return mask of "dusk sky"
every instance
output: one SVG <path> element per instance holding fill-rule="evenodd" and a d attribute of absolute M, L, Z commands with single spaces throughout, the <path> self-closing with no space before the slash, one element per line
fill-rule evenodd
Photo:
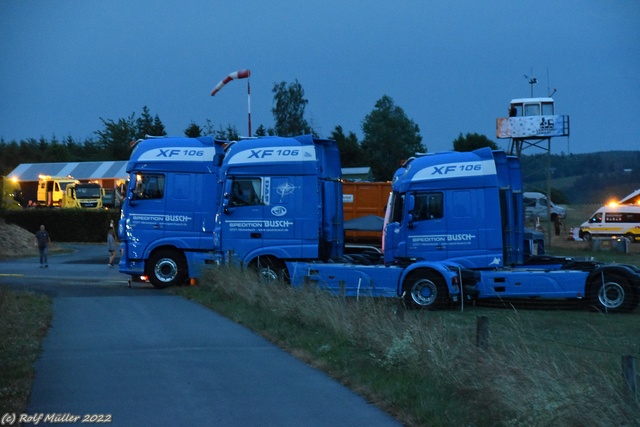
<path fill-rule="evenodd" d="M 328 137 L 337 124 L 362 139 L 362 122 L 382 96 L 389 95 L 419 127 L 425 145 L 430 152 L 449 150 L 458 134 L 482 133 L 507 150 L 509 140 L 495 138 L 496 117 L 505 117 L 510 99 L 531 96 L 528 77 L 537 77 L 533 96 L 548 96 L 555 88 L 556 114 L 570 115 L 571 136 L 552 139 L 552 154 L 640 149 L 640 1 L 636 0 L 511 0 L 287 1 L 283 0 L 227 2 L 218 1 L 84 0 L 0 0 L 0 136 L 5 142 L 29 138 L 96 139 L 95 131 L 104 129 L 101 118 L 114 120 L 140 114 L 144 105 L 160 117 L 169 135 L 181 135 L 192 121 L 203 128 L 208 118 L 216 129 L 234 125 L 241 134 L 247 135 L 247 81 L 251 86 L 251 127 L 273 127 L 272 90 L 275 83 L 300 81 L 307 99 L 306 118 L 321 137 Z M 250 69 L 251 79 L 231 81 L 213 98 L 209 93 L 229 72 Z"/>

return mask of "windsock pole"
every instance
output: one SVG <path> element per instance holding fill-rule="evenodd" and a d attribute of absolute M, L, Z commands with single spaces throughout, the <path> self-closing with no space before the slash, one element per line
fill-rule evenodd
<path fill-rule="evenodd" d="M 247 79 L 248 97 L 248 137 L 251 137 L 251 111 L 250 90 L 250 83 L 249 79 Z"/>
<path fill-rule="evenodd" d="M 211 96 L 215 96 L 216 93 L 225 85 L 232 80 L 240 79 L 249 78 L 250 74 L 250 70 L 242 70 L 231 73 L 216 85 L 216 86 L 211 93 Z M 251 122 L 250 109 L 251 111 L 250 102 L 250 84 L 248 79 L 248 136 L 251 137 Z"/>

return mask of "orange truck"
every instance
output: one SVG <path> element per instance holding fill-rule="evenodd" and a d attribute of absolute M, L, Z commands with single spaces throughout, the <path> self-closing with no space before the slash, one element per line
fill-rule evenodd
<path fill-rule="evenodd" d="M 367 243 L 380 245 L 382 240 L 382 225 L 389 196 L 391 192 L 391 182 L 367 182 L 363 181 L 355 182 L 343 181 L 343 202 L 345 237 L 345 243 Z"/>

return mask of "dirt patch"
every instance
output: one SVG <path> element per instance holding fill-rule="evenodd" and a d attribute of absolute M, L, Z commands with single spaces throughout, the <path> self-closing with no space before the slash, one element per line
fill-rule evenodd
<path fill-rule="evenodd" d="M 22 228 L 12 224 L 6 224 L 4 219 L 0 218 L 0 258 L 26 257 L 38 255 L 38 250 L 35 244 L 35 235 L 32 233 Z"/>

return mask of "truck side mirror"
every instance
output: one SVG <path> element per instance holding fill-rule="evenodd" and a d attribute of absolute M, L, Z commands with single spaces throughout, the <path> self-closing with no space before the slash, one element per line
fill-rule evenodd
<path fill-rule="evenodd" d="M 412 212 L 415 208 L 415 196 L 412 194 L 411 194 L 407 196 L 406 200 L 407 210 L 408 212 Z"/>

